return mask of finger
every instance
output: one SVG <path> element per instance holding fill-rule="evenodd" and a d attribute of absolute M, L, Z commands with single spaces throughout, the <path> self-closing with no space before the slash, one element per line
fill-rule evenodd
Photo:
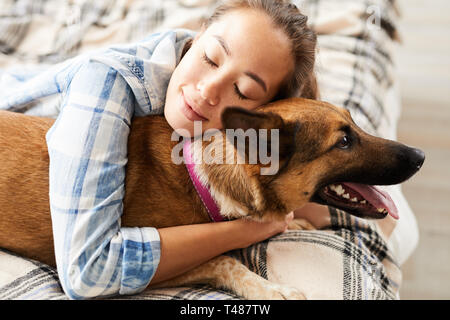
<path fill-rule="evenodd" d="M 294 212 L 292 211 L 286 215 L 286 221 L 290 221 L 293 220 L 294 216 Z"/>

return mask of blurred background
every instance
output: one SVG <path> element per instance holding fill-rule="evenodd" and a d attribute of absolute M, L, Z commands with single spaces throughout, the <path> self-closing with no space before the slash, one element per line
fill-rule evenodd
<path fill-rule="evenodd" d="M 414 178 L 403 185 L 403 192 L 415 214 L 418 222 L 420 237 L 417 249 L 403 266 L 403 284 L 399 294 L 402 299 L 450 299 L 450 35 L 450 19 L 448 15 L 450 11 L 450 0 L 398 0 L 401 16 L 398 27 L 403 42 L 397 49 L 397 71 L 401 88 L 402 112 L 398 129 L 398 140 L 420 148 L 427 154 L 424 166 Z"/>

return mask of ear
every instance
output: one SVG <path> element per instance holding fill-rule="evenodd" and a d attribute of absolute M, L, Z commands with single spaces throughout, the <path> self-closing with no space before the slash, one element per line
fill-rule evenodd
<path fill-rule="evenodd" d="M 250 129 L 256 130 L 256 134 L 258 145 L 265 143 L 268 151 L 272 151 L 271 144 L 274 143 L 279 143 L 278 147 L 280 160 L 285 160 L 291 156 L 295 149 L 295 137 L 299 127 L 299 123 L 293 124 L 285 124 L 280 115 L 270 112 L 263 112 L 248 110 L 241 107 L 228 107 L 223 112 L 221 116 L 222 126 L 224 130 L 229 129 L 241 129 L 245 132 Z M 278 129 L 279 137 L 279 141 L 272 141 L 271 129 Z M 261 138 L 258 131 L 262 129 L 267 129 L 267 135 L 262 135 Z M 245 151 L 247 158 L 250 148 L 247 148 L 247 142 Z M 234 145 L 235 145 L 234 141 L 228 140 Z M 226 139 L 230 139 L 228 134 Z"/>

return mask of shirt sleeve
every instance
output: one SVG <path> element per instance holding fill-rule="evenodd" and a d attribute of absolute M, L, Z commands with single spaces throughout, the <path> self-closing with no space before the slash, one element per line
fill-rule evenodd
<path fill-rule="evenodd" d="M 62 286 L 66 294 L 73 299 L 80 299 L 120 294 L 132 294 L 143 291 L 152 278 L 160 261 L 160 240 L 158 231 L 154 228 L 122 228 L 120 221 L 123 209 L 123 200 L 125 192 L 125 168 L 127 161 L 127 144 L 131 121 L 134 111 L 134 97 L 130 87 L 119 72 L 105 64 L 89 60 L 82 65 L 71 81 L 64 96 L 60 114 L 46 136 L 50 160 L 49 176 L 50 180 L 50 202 L 57 267 Z"/>

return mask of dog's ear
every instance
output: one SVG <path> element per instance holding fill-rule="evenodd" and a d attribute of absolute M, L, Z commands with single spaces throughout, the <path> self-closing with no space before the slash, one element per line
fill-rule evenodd
<path fill-rule="evenodd" d="M 222 124 L 224 129 L 242 129 L 245 131 L 249 129 L 253 129 L 257 130 L 262 129 L 270 129 L 275 128 L 280 129 L 283 127 L 284 123 L 281 117 L 277 115 L 270 112 L 261 112 L 249 110 L 245 109 L 241 107 L 227 107 L 223 112 L 221 116 Z"/>
<path fill-rule="evenodd" d="M 269 153 L 273 149 L 270 147 L 272 143 L 278 143 L 279 160 L 285 160 L 290 157 L 295 149 L 295 137 L 299 127 L 298 122 L 294 125 L 286 124 L 279 115 L 271 112 L 261 112 L 252 110 L 248 110 L 241 107 L 228 107 L 223 112 L 221 116 L 222 125 L 224 130 L 229 129 L 241 129 L 245 132 L 250 129 L 256 130 L 258 145 L 262 143 L 266 145 Z M 279 141 L 272 141 L 271 136 L 272 138 L 271 129 L 278 129 Z M 259 135 L 259 130 L 264 129 L 268 130 L 266 135 Z M 248 144 L 246 142 L 246 157 L 250 149 Z M 230 136 L 227 134 L 227 139 L 235 146 L 235 142 L 230 140 Z"/>

